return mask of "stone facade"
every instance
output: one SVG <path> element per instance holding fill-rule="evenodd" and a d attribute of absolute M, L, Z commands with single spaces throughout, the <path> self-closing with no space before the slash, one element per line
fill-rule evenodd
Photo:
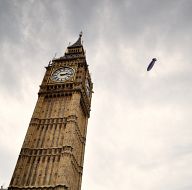
<path fill-rule="evenodd" d="M 82 177 L 87 125 L 90 111 L 92 91 L 93 84 L 92 83 L 87 64 L 83 47 L 81 43 L 81 33 L 78 39 L 73 45 L 68 46 L 64 56 L 57 59 L 53 59 L 46 68 L 46 72 L 38 94 L 38 99 L 28 129 L 11 181 L 8 190 L 28 189 L 33 190 L 37 189 L 68 190 L 80 190 Z M 57 81 L 54 80 L 53 75 L 59 69 L 63 71 L 60 74 L 58 71 L 58 77 Z M 67 70 L 71 69 L 75 72 L 69 76 L 64 71 L 67 67 Z M 66 74 L 66 80 L 64 78 Z"/>

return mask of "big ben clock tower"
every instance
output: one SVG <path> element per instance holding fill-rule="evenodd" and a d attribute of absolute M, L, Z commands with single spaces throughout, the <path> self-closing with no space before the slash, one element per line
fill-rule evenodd
<path fill-rule="evenodd" d="M 49 190 L 81 190 L 81 184 L 86 137 L 87 125 L 90 112 L 92 89 L 93 86 L 87 64 L 84 51 L 81 40 L 82 34 L 80 33 L 78 40 L 72 45 L 68 46 L 64 56 L 52 60 L 46 68 L 46 72 L 39 90 L 38 98 L 28 129 L 11 181 L 8 189 L 11 190 Z"/>

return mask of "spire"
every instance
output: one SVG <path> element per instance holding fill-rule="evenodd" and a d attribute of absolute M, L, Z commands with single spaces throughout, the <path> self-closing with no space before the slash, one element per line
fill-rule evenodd
<path fill-rule="evenodd" d="M 64 55 L 62 57 L 58 58 L 58 60 L 65 59 L 74 59 L 78 58 L 85 57 L 85 54 L 84 49 L 82 43 L 82 30 L 79 34 L 79 38 L 78 39 L 75 43 L 71 45 L 69 44 L 65 52 L 64 51 Z M 55 58 L 54 61 L 56 60 Z"/>
<path fill-rule="evenodd" d="M 81 42 L 82 34 L 82 30 L 79 35 L 79 37 L 77 41 L 73 44 L 70 46 L 67 47 L 77 47 L 82 46 L 82 40 Z"/>

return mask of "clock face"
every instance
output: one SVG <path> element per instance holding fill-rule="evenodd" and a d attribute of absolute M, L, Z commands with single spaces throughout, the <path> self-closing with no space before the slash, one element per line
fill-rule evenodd
<path fill-rule="evenodd" d="M 54 81 L 58 82 L 62 82 L 68 80 L 73 77 L 74 73 L 74 69 L 69 67 L 62 67 L 64 68 L 60 68 L 53 73 L 51 79 Z"/>

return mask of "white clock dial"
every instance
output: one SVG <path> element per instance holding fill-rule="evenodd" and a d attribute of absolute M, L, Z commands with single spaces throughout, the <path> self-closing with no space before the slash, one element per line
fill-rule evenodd
<path fill-rule="evenodd" d="M 69 67 L 62 67 L 64 68 L 60 68 L 53 73 L 51 78 L 53 81 L 60 82 L 65 81 L 71 78 L 74 74 L 74 69 Z"/>

